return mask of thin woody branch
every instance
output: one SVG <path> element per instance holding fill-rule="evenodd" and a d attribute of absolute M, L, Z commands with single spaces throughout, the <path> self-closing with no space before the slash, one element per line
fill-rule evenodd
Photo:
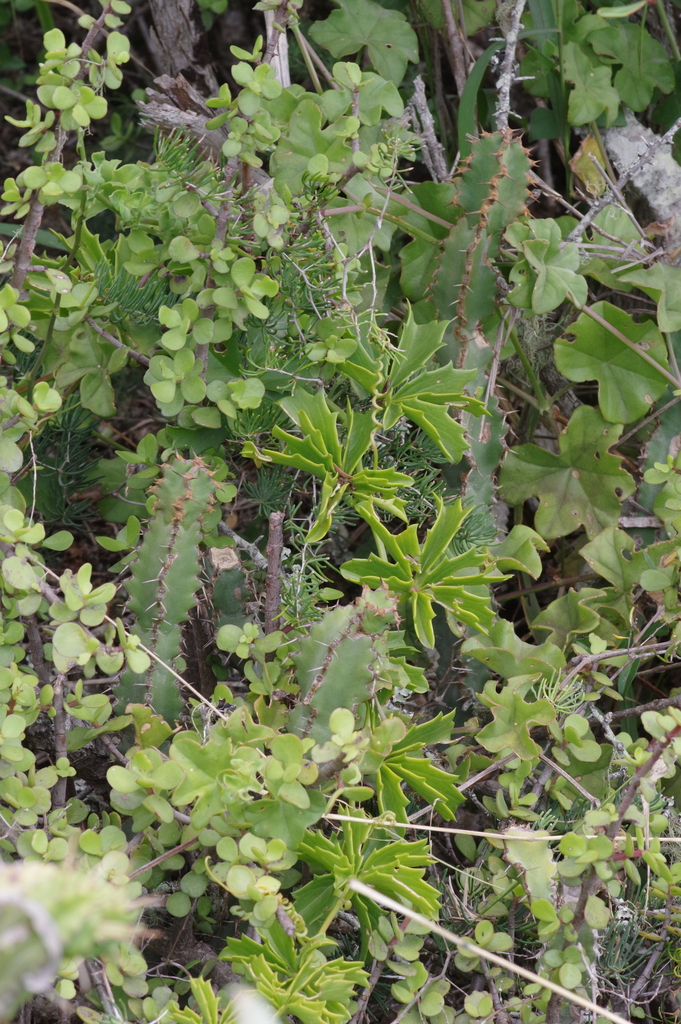
<path fill-rule="evenodd" d="M 499 131 L 507 132 L 509 128 L 508 122 L 510 111 L 510 92 L 513 81 L 516 58 L 516 50 L 521 20 L 525 5 L 525 0 L 517 0 L 512 12 L 505 35 L 505 53 L 497 85 L 498 97 L 496 116 L 496 126 Z"/>
<path fill-rule="evenodd" d="M 267 554 L 267 566 L 265 612 L 265 633 L 268 634 L 276 630 L 280 612 L 282 585 L 281 572 L 282 564 L 284 512 L 275 512 L 270 515 L 269 524 L 269 537 L 266 550 Z"/>

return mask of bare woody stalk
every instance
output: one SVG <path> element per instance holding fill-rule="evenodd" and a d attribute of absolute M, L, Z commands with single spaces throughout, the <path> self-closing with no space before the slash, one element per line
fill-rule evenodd
<path fill-rule="evenodd" d="M 272 59 L 279 49 L 280 37 L 286 30 L 290 17 L 290 13 L 288 9 L 288 0 L 284 0 L 271 13 L 271 22 L 268 18 L 268 38 L 267 47 L 262 59 L 262 63 L 272 64 Z"/>
<path fill-rule="evenodd" d="M 66 713 L 64 705 L 64 691 L 65 673 L 59 673 L 53 685 L 53 707 L 55 712 L 54 723 L 54 749 L 55 763 L 61 758 L 67 758 L 66 727 Z M 67 777 L 60 777 L 52 790 L 52 808 L 60 808 L 65 806 L 66 798 Z"/>
<path fill-rule="evenodd" d="M 131 349 L 109 332 L 103 328 L 95 321 L 90 317 L 86 317 L 86 321 L 93 329 L 98 334 L 115 347 L 122 349 L 127 349 L 130 356 L 143 366 L 149 367 L 150 361 L 148 357 Z"/>
<path fill-rule="evenodd" d="M 510 129 L 508 122 L 510 111 L 510 93 L 514 75 L 514 68 L 516 57 L 516 50 L 521 20 L 525 5 L 525 0 L 517 0 L 510 17 L 508 27 L 505 31 L 505 53 L 497 85 L 498 95 L 496 115 L 496 124 L 499 131 L 506 132 Z"/>
<path fill-rule="evenodd" d="M 13 274 L 11 284 L 15 289 L 22 290 L 30 266 L 36 242 L 37 233 L 40 227 L 45 207 L 39 200 L 39 192 L 35 192 L 31 200 L 29 210 L 24 224 L 22 236 L 15 257 Z M 99 17 L 89 30 L 82 44 L 82 54 L 85 58 L 102 30 L 106 18 L 111 12 L 111 3 L 107 3 L 103 9 Z M 51 161 L 59 161 L 67 138 L 67 133 L 60 129 L 57 135 L 57 147 L 50 155 Z M 86 72 L 87 64 L 83 61 L 80 69 L 74 80 L 82 79 Z"/>
<path fill-rule="evenodd" d="M 672 697 L 659 699 L 645 704 L 619 711 L 609 712 L 605 717 L 606 721 L 613 723 L 618 722 L 629 717 L 640 716 L 649 711 L 661 711 L 667 708 L 672 707 L 681 708 L 681 695 L 677 695 Z"/>
<path fill-rule="evenodd" d="M 43 645 L 37 616 L 34 614 L 27 617 L 25 621 L 28 643 L 34 670 L 39 681 L 42 686 L 50 683 L 50 675 L 48 667 L 45 661 Z"/>
<path fill-rule="evenodd" d="M 467 69 L 466 56 L 462 39 L 453 13 L 451 0 L 442 0 L 442 8 L 445 21 L 446 34 L 445 39 L 446 48 L 453 76 L 456 84 L 458 95 L 461 96 L 467 80 Z"/>
<path fill-rule="evenodd" d="M 276 630 L 280 612 L 282 587 L 281 574 L 283 543 L 283 525 L 285 516 L 284 512 L 275 512 L 270 515 L 269 522 L 269 536 L 266 550 L 267 558 L 266 594 L 265 599 L 265 633 L 269 634 Z"/>

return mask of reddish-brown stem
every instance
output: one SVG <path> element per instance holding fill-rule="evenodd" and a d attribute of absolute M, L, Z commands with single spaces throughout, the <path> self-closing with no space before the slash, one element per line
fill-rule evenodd
<path fill-rule="evenodd" d="M 14 288 L 21 290 L 30 266 L 36 242 L 37 233 L 40 227 L 45 207 L 39 200 L 39 192 L 35 192 L 31 200 L 29 212 L 25 220 L 23 234 L 16 253 L 13 275 L 11 283 Z M 89 30 L 82 45 L 82 53 L 85 58 L 103 27 L 107 16 L 111 13 L 111 2 L 103 8 L 99 17 Z M 57 134 L 57 147 L 50 155 L 50 161 L 59 161 L 68 134 L 60 129 Z M 83 62 L 75 80 L 81 79 L 85 76 L 87 64 Z"/>
<path fill-rule="evenodd" d="M 67 758 L 66 731 L 66 713 L 64 705 L 64 691 L 65 673 L 59 673 L 54 683 L 53 707 L 55 712 L 54 723 L 54 750 L 55 764 L 61 758 Z M 53 809 L 65 807 L 66 798 L 67 777 L 60 777 L 52 790 L 52 805 Z"/>
<path fill-rule="evenodd" d="M 30 267 L 36 240 L 37 233 L 40 227 L 45 206 L 38 200 L 38 193 L 35 193 L 31 199 L 29 211 L 25 221 L 22 236 L 16 253 L 14 269 L 11 284 L 16 289 L 21 290 Z"/>
<path fill-rule="evenodd" d="M 283 525 L 285 516 L 284 512 L 275 512 L 270 515 L 269 522 L 269 536 L 266 550 L 267 556 L 266 596 L 265 601 L 265 633 L 268 634 L 276 630 L 280 612 L 282 584 L 281 579 L 281 568 L 283 544 Z"/>
<path fill-rule="evenodd" d="M 42 686 L 49 684 L 50 680 L 49 670 L 45 661 L 43 645 L 37 616 L 34 614 L 25 618 L 28 643 L 34 670 L 39 681 Z"/>
<path fill-rule="evenodd" d="M 132 872 L 128 877 L 131 880 L 143 874 L 147 871 L 169 859 L 171 857 L 182 852 L 191 846 L 197 843 L 197 836 L 166 851 L 161 855 Z"/>
<path fill-rule="evenodd" d="M 286 31 L 290 16 L 288 9 L 288 0 L 283 0 L 273 13 L 273 25 L 265 52 L 262 59 L 263 63 L 270 64 L 277 49 L 280 33 L 276 26 L 279 25 Z"/>

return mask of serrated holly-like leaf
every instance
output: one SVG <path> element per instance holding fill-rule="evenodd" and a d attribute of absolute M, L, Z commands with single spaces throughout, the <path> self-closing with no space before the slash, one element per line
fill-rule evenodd
<path fill-rule="evenodd" d="M 481 415 L 485 409 L 482 404 L 463 393 L 463 387 L 473 379 L 475 371 L 454 369 L 451 363 L 433 370 L 422 369 L 442 346 L 443 335 L 447 325 L 446 321 L 416 324 L 411 309 L 400 334 L 398 350 L 389 374 L 391 383 L 396 390 L 389 395 L 384 414 L 384 427 L 390 429 L 402 415 L 412 420 L 436 443 L 446 457 L 453 462 L 459 462 L 467 446 L 464 427 L 451 416 L 452 409 L 465 409 L 475 415 Z"/>
<path fill-rule="evenodd" d="M 407 901 L 416 911 L 431 917 L 437 917 L 439 909 L 439 892 L 426 882 L 423 876 L 426 868 L 431 861 L 426 840 L 413 843 L 396 841 L 379 847 L 371 852 L 362 865 L 359 880 L 403 903 Z"/>
<path fill-rule="evenodd" d="M 311 393 L 299 387 L 295 395 L 284 399 L 280 403 L 304 436 L 299 437 L 275 426 L 272 432 L 276 438 L 285 442 L 284 451 L 265 450 L 257 456 L 307 472 L 323 481 L 316 521 L 308 535 L 309 542 L 323 540 L 331 526 L 333 509 L 344 499 L 351 505 L 372 515 L 374 505 L 391 515 L 406 520 L 404 512 L 405 500 L 395 496 L 397 491 L 412 484 L 412 478 L 391 468 L 379 469 L 363 468 L 362 458 L 371 445 L 373 435 L 378 426 L 370 411 L 357 413 L 349 407 L 345 415 L 346 436 L 342 445 L 336 424 L 341 412 L 332 408 L 322 391 Z M 249 447 L 243 454 L 252 454 Z"/>
<path fill-rule="evenodd" d="M 393 745 L 389 754 L 384 760 L 376 776 L 378 801 L 381 811 L 393 811 L 399 820 L 406 821 L 405 808 L 408 802 L 402 788 L 403 782 L 434 806 L 445 819 L 450 820 L 455 816 L 456 808 L 465 799 L 457 788 L 452 776 L 438 768 L 428 759 L 416 756 L 427 745 L 450 740 L 454 713 L 444 716 L 440 714 L 429 722 L 409 728 L 403 738 Z"/>
<path fill-rule="evenodd" d="M 346 883 L 352 876 L 401 902 L 407 901 L 419 912 L 431 917 L 437 915 L 439 907 L 439 893 L 423 879 L 425 870 L 431 862 L 427 841 L 408 842 L 400 841 L 378 846 L 365 856 L 355 850 L 367 834 L 364 820 L 357 815 L 357 825 L 346 821 L 343 825 L 344 843 L 337 836 L 327 837 L 320 834 L 308 834 L 297 849 L 302 859 L 324 868 L 334 876 L 337 887 Z M 353 900 L 356 904 L 362 899 L 354 895 Z"/>
<path fill-rule="evenodd" d="M 267 936 L 259 942 L 246 936 L 228 939 L 222 957 L 235 965 L 256 988 L 266 1002 L 278 1012 L 280 1018 L 294 1017 L 304 1024 L 345 1024 L 348 1018 L 345 1007 L 353 995 L 356 986 L 367 985 L 367 975 L 360 962 L 343 959 L 326 960 L 318 947 L 329 942 L 311 940 L 300 948 L 276 921 L 267 930 Z M 222 1016 L 203 1016 L 204 1020 L 226 1020 L 224 1011 Z M 258 1004 L 257 1013 L 262 1013 Z"/>
<path fill-rule="evenodd" d="M 400 820 L 407 820 L 401 805 L 395 807 L 385 796 L 396 788 L 401 788 L 402 783 L 425 799 L 446 820 L 451 820 L 455 817 L 456 809 L 466 798 L 458 790 L 454 780 L 449 774 L 438 768 L 427 758 L 411 757 L 403 754 L 388 757 L 378 772 L 382 784 L 379 788 L 379 806 L 382 812 L 388 810 L 393 811 Z M 395 777 L 396 783 L 384 777 L 389 774 Z"/>
<path fill-rule="evenodd" d="M 462 653 L 482 662 L 492 671 L 507 679 L 517 676 L 538 675 L 551 675 L 565 666 L 565 658 L 559 648 L 549 643 L 538 645 L 525 643 L 515 634 L 512 624 L 506 620 L 500 619 L 491 628 L 488 636 L 473 636 L 462 645 Z"/>
<path fill-rule="evenodd" d="M 568 330 L 575 340 L 571 342 L 566 338 L 559 339 L 554 346 L 556 366 L 570 380 L 580 382 L 595 379 L 599 382 L 599 405 L 605 419 L 613 423 L 629 423 L 645 415 L 651 406 L 666 390 L 667 382 L 664 376 L 590 316 L 582 313 Z M 643 349 L 664 368 L 669 368 L 664 340 L 652 320 L 637 324 L 629 314 L 607 302 L 600 302 L 593 305 L 594 311 L 624 335 Z"/>
<path fill-rule="evenodd" d="M 480 593 L 480 587 L 499 577 L 495 570 L 486 570 L 484 553 L 471 548 L 462 555 L 451 556 L 449 547 L 470 510 L 464 510 L 458 501 L 445 507 L 440 501 L 437 519 L 420 545 L 415 524 L 400 534 L 392 534 L 375 517 L 371 521 L 372 530 L 384 547 L 387 556 L 380 557 L 372 552 L 367 559 L 353 559 L 341 565 L 341 573 L 348 579 L 377 589 L 385 584 L 409 602 L 417 635 L 423 645 L 433 648 L 435 641 L 432 623 L 435 614 L 434 603 L 443 607 L 456 619 L 485 632 L 492 624 L 493 618 L 488 599 Z"/>
<path fill-rule="evenodd" d="M 528 760 L 539 755 L 540 749 L 532 739 L 529 730 L 533 724 L 547 725 L 555 720 L 555 712 L 549 701 L 544 699 L 533 702 L 527 702 L 522 698 L 513 685 L 507 684 L 498 694 L 496 688 L 497 684 L 491 680 L 486 683 L 479 699 L 492 710 L 494 721 L 485 726 L 477 735 L 476 739 L 492 752 L 499 752 L 510 748 L 521 759 Z"/>
<path fill-rule="evenodd" d="M 621 101 L 635 111 L 643 111 L 651 101 L 655 88 L 659 88 L 662 93 L 670 93 L 674 87 L 674 70 L 663 45 L 652 37 L 644 27 L 619 19 L 617 23 L 590 34 L 587 40 L 597 53 L 614 57 L 622 66 L 615 74 L 614 85 L 619 94 Z"/>
<path fill-rule="evenodd" d="M 605 111 L 608 126 L 616 120 L 620 101 L 618 93 L 611 84 L 611 68 L 593 62 L 580 46 L 573 42 L 568 42 L 563 46 L 564 77 L 575 85 L 568 99 L 568 117 L 571 125 L 581 125 L 598 119 Z"/>
<path fill-rule="evenodd" d="M 325 21 L 315 23 L 310 30 L 310 35 L 314 41 L 327 49 L 337 58 L 356 53 L 366 46 L 370 60 L 379 75 L 399 86 L 405 74 L 408 61 L 416 62 L 418 58 L 418 41 L 416 35 L 403 14 L 399 11 L 381 6 L 371 0 L 340 0 L 341 9 L 333 12 Z"/>
<path fill-rule="evenodd" d="M 609 453 L 608 448 L 616 442 L 621 432 L 621 426 L 607 423 L 595 408 L 580 405 L 573 414 L 568 426 L 559 439 L 560 455 L 531 444 L 523 445 L 509 453 L 500 474 L 501 493 L 515 505 L 534 495 L 540 499 L 535 516 L 535 527 L 545 539 L 567 535 L 583 525 L 590 539 L 603 529 L 616 523 L 620 512 L 620 502 L 635 491 L 634 481 L 621 467 L 621 459 Z"/>

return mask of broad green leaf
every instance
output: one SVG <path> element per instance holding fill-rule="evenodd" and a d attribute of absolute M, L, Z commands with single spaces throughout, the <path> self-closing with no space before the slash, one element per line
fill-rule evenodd
<path fill-rule="evenodd" d="M 0 437 L 0 471 L 11 474 L 17 472 L 23 464 L 23 455 L 21 450 L 15 442 L 5 437 Z"/>
<path fill-rule="evenodd" d="M 403 14 L 398 10 L 384 7 L 370 0 L 339 0 L 341 9 L 335 11 L 324 21 L 314 23 L 309 33 L 313 40 L 330 51 L 337 58 L 357 53 L 366 46 L 370 60 L 379 75 L 399 86 L 406 72 L 408 61 L 416 62 L 418 58 L 418 41 L 416 35 Z"/>
<path fill-rule="evenodd" d="M 622 66 L 615 74 L 614 85 L 622 102 L 635 111 L 643 111 L 651 101 L 655 88 L 664 93 L 671 93 L 675 83 L 672 64 L 663 45 L 658 41 L 641 25 L 619 20 L 604 29 L 589 34 L 588 41 L 597 53 L 614 57 Z"/>
<path fill-rule="evenodd" d="M 617 276 L 626 283 L 633 284 L 658 302 L 658 327 L 663 332 L 673 332 L 681 329 L 681 267 L 659 262 L 651 267 L 634 271 Z"/>
<path fill-rule="evenodd" d="M 609 126 L 615 121 L 619 108 L 620 98 L 611 83 L 611 72 L 609 67 L 594 63 L 585 51 L 574 42 L 567 42 L 563 48 L 564 73 L 566 79 L 574 84 L 574 89 L 570 93 L 568 103 L 568 116 L 571 125 L 581 125 L 598 119 L 602 113 L 606 112 L 606 122 Z"/>
<path fill-rule="evenodd" d="M 621 459 L 609 453 L 608 448 L 616 442 L 621 432 L 621 426 L 607 423 L 595 408 L 580 405 L 574 412 L 566 429 L 559 439 L 560 455 L 531 444 L 523 445 L 509 453 L 500 474 L 500 488 L 506 499 L 515 505 L 535 494 L 540 500 L 535 516 L 535 527 L 545 539 L 568 535 L 583 525 L 591 539 L 603 529 L 617 523 L 622 500 L 632 494 L 635 488 L 634 481 L 621 467 Z"/>
<path fill-rule="evenodd" d="M 580 256 L 575 244 L 563 244 L 560 228 L 556 221 L 547 219 L 513 223 L 505 233 L 506 239 L 518 249 L 519 258 L 508 277 L 516 286 L 509 295 L 509 301 L 515 306 L 532 309 L 535 314 L 548 313 L 568 298 L 578 306 L 583 306 L 589 296 L 586 281 L 580 272 Z"/>
<path fill-rule="evenodd" d="M 590 927 L 597 930 L 602 930 L 606 928 L 611 918 L 611 912 L 605 903 L 599 897 L 591 895 L 587 898 L 585 910 L 585 918 Z"/>
<path fill-rule="evenodd" d="M 340 175 L 344 173 L 350 164 L 352 153 L 347 141 L 336 134 L 333 125 L 322 129 L 322 112 L 317 104 L 310 99 L 303 99 L 296 108 L 291 118 L 288 130 L 282 136 L 270 161 L 271 172 L 274 176 L 278 188 L 280 183 L 287 185 L 292 191 L 299 189 L 302 183 L 303 175 L 307 173 L 310 159 L 320 154 L 324 154 L 328 160 L 330 173 Z"/>
<path fill-rule="evenodd" d="M 573 342 L 564 337 L 557 340 L 554 347 L 556 366 L 570 380 L 578 382 L 595 379 L 599 382 L 599 405 L 604 418 L 613 423 L 628 423 L 645 416 L 653 402 L 663 395 L 667 387 L 667 379 L 598 322 L 586 314 L 581 314 L 570 327 L 568 333 L 575 337 Z M 629 314 L 607 302 L 600 302 L 593 305 L 595 312 L 631 341 L 635 343 L 664 368 L 669 369 L 665 342 L 653 321 L 647 320 L 638 325 Z"/>
<path fill-rule="evenodd" d="M 541 575 L 543 566 L 537 551 L 550 551 L 549 547 L 537 532 L 528 527 L 521 524 L 516 524 L 502 543 L 494 546 L 493 550 L 498 566 L 502 571 L 517 570 L 526 572 L 536 579 Z"/>
<path fill-rule="evenodd" d="M 532 629 L 539 638 L 566 651 L 575 637 L 597 631 L 601 621 L 600 615 L 587 603 L 590 598 L 598 598 L 603 596 L 603 592 L 586 587 L 578 591 L 570 589 L 566 594 L 550 603 L 532 622 Z"/>
<path fill-rule="evenodd" d="M 4 559 L 2 563 L 2 575 L 6 583 L 17 590 L 22 591 L 38 590 L 39 586 L 34 572 L 29 564 L 24 560 L 16 556 L 11 556 Z"/>
<path fill-rule="evenodd" d="M 175 917 L 185 917 L 190 911 L 192 906 L 190 897 L 184 891 L 180 891 L 171 894 L 166 901 L 166 909 L 168 913 Z"/>
<path fill-rule="evenodd" d="M 581 549 L 580 553 L 594 571 L 598 573 L 612 584 L 616 592 L 615 608 L 627 619 L 630 610 L 632 590 L 640 581 L 641 574 L 649 566 L 644 551 L 637 551 L 635 542 L 630 535 L 615 527 L 607 527 Z M 672 541 L 657 547 L 666 548 L 664 555 L 674 546 Z"/>
<path fill-rule="evenodd" d="M 582 980 L 582 971 L 578 965 L 569 962 L 561 965 L 559 972 L 559 980 L 562 985 L 569 989 L 574 989 L 580 987 Z"/>
<path fill-rule="evenodd" d="M 639 11 L 646 5 L 647 0 L 635 0 L 635 2 L 626 5 L 601 7 L 599 9 L 599 16 L 608 19 L 616 19 L 627 18 Z"/>
<path fill-rule="evenodd" d="M 297 849 L 304 836 L 325 812 L 327 800 L 320 791 L 308 790 L 310 805 L 306 809 L 275 799 L 263 799 L 250 802 L 243 813 L 244 820 L 250 823 L 251 831 L 257 836 L 283 840 L 289 849 Z"/>
<path fill-rule="evenodd" d="M 551 900 L 554 895 L 552 882 L 557 870 L 557 865 L 553 858 L 550 842 L 548 841 L 549 833 L 542 830 L 531 831 L 532 841 L 527 841 L 528 831 L 519 827 L 506 830 L 504 842 L 506 860 L 518 868 L 529 895 L 534 899 L 542 899 Z M 533 837 L 547 836 L 547 841 L 543 842 Z"/>
<path fill-rule="evenodd" d="M 171 241 L 169 247 L 169 254 L 172 259 L 182 263 L 188 262 L 197 258 L 199 254 L 199 250 L 186 238 L 182 236 L 178 236 Z M 176 326 L 172 324 L 168 326 Z"/>
<path fill-rule="evenodd" d="M 523 760 L 529 760 L 538 756 L 540 749 L 530 736 L 530 727 L 535 724 L 547 725 L 555 721 L 555 711 L 549 702 L 545 699 L 527 703 L 520 695 L 512 684 L 506 684 L 501 691 L 497 694 L 497 683 L 491 680 L 486 683 L 479 700 L 493 711 L 494 720 L 477 733 L 476 739 L 487 749 L 493 752 L 511 750 Z"/>

